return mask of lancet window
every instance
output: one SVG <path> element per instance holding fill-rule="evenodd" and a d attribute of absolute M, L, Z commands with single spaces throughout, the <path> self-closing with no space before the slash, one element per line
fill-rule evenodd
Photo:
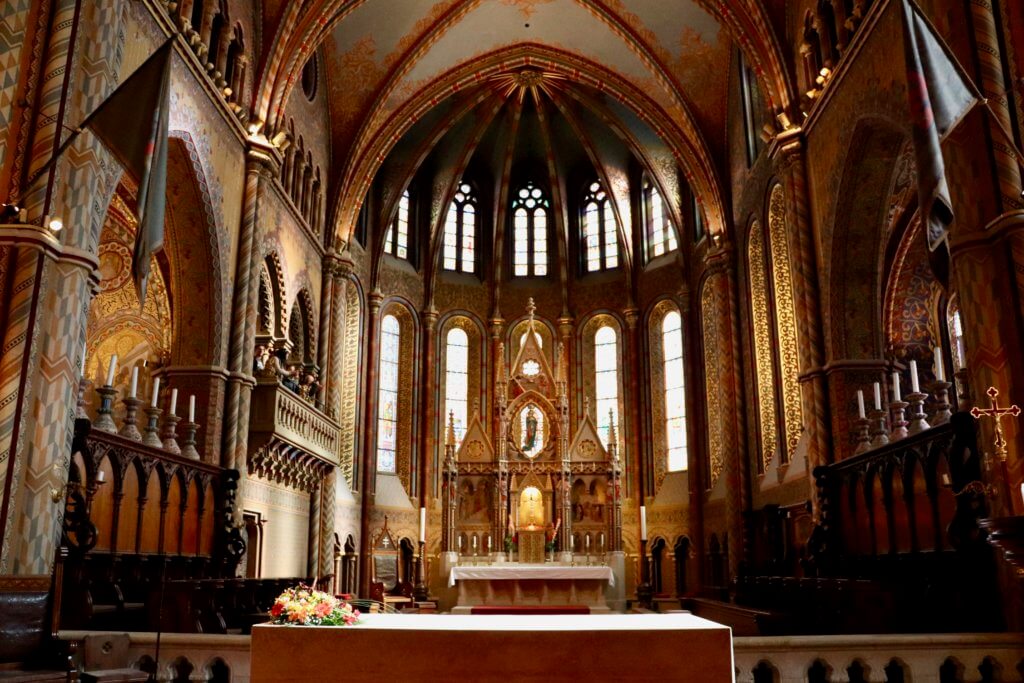
<path fill-rule="evenodd" d="M 609 445 L 609 426 L 614 423 L 618 428 L 618 368 L 617 335 L 615 329 L 607 324 L 598 329 L 594 338 L 594 359 L 597 424 L 600 438 L 605 446 Z"/>
<path fill-rule="evenodd" d="M 546 276 L 548 269 L 548 223 L 550 203 L 545 193 L 530 180 L 515 195 L 512 202 L 513 218 L 513 272 L 516 277 L 535 276 Z"/>
<path fill-rule="evenodd" d="M 643 190 L 648 258 L 653 259 L 677 249 L 677 240 L 669 219 L 664 201 L 656 187 L 649 179 L 644 178 Z"/>
<path fill-rule="evenodd" d="M 455 434 L 457 443 L 461 443 L 468 421 L 468 404 L 469 382 L 468 368 L 469 340 L 465 331 L 459 328 L 453 328 L 446 334 L 445 367 L 445 417 L 446 423 L 449 415 L 454 417 Z"/>
<path fill-rule="evenodd" d="M 618 267 L 618 245 L 615 216 L 609 198 L 599 182 L 592 182 L 587 189 L 587 193 L 584 197 L 581 224 L 582 245 L 586 272 L 594 272 Z"/>
<path fill-rule="evenodd" d="M 664 400 L 667 458 L 667 470 L 671 472 L 688 469 L 688 451 L 686 431 L 685 396 L 681 315 L 676 311 L 669 311 L 662 320 L 662 339 L 664 382 Z"/>
<path fill-rule="evenodd" d="M 479 215 L 478 202 L 469 183 L 461 183 L 449 207 L 444 230 L 443 266 L 445 270 L 469 273 L 475 272 L 477 223 Z"/>
<path fill-rule="evenodd" d="M 395 474 L 397 470 L 396 461 L 398 422 L 398 396 L 401 329 L 398 319 L 392 315 L 387 315 L 382 318 L 380 350 L 377 431 L 377 468 L 379 472 Z"/>
<path fill-rule="evenodd" d="M 384 249 L 386 253 L 402 259 L 408 260 L 410 211 L 411 203 L 408 189 L 403 192 L 400 199 L 396 215 L 389 227 L 385 237 Z"/>

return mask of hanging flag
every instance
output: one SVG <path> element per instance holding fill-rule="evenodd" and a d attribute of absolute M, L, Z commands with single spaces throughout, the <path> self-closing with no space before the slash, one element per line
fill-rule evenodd
<path fill-rule="evenodd" d="M 152 254 L 163 247 L 168 144 L 170 67 L 174 41 L 170 38 L 116 89 L 80 126 L 91 130 L 124 167 L 139 183 L 137 202 L 138 227 L 133 258 L 132 271 L 140 302 L 144 304 Z"/>
<path fill-rule="evenodd" d="M 936 274 L 942 282 L 948 278 L 948 230 L 953 217 L 940 142 L 982 98 L 973 84 L 964 74 L 956 60 L 913 0 L 901 0 L 908 92 L 918 177 L 919 209 L 925 223 L 927 242 Z"/>

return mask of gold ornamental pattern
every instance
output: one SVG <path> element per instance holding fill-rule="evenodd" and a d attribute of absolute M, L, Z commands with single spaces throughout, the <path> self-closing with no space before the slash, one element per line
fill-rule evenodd
<path fill-rule="evenodd" d="M 776 415 L 772 352 L 772 337 L 769 319 L 767 281 L 765 270 L 764 236 L 761 226 L 755 222 L 751 229 L 748 245 L 748 254 L 751 297 L 753 336 L 755 355 L 755 364 L 761 436 L 761 467 L 766 470 L 775 452 L 777 440 Z"/>
<path fill-rule="evenodd" d="M 715 291 L 719 275 L 714 275 L 704 283 L 701 299 L 703 325 L 705 374 L 710 484 L 713 488 L 723 469 L 723 430 L 725 426 L 723 417 L 721 393 L 721 378 L 725 370 L 722 366 L 719 348 L 722 340 L 720 307 Z"/>

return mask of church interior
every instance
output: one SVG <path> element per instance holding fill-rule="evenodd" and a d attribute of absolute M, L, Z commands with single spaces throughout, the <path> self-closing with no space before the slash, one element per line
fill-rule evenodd
<path fill-rule="evenodd" d="M 70 681 L 90 670 L 135 670 L 140 676 L 80 680 L 280 681 L 260 670 L 249 643 L 279 593 L 301 583 L 344 598 L 367 614 L 475 619 L 689 615 L 730 627 L 736 682 L 1024 681 L 1024 314 L 1024 3 L 1000 0 L 9 0 L 0 3 L 0 662 L 0 681 Z M 164 133 L 151 153 L 166 161 L 158 245 L 150 251 L 153 173 L 140 178 L 84 121 L 163 46 L 169 50 Z M 683 680 L 644 662 L 640 642 L 635 680 Z M 124 117 L 123 139 L 151 124 L 143 106 Z M 386 681 L 391 653 L 360 659 Z M 545 633 L 544 649 L 572 648 Z M 963 90 L 968 104 L 946 107 Z"/>

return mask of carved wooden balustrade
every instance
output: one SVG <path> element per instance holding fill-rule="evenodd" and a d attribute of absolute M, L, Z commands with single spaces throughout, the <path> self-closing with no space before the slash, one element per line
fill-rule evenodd
<path fill-rule="evenodd" d="M 253 392 L 250 422 L 249 450 L 250 454 L 249 466 L 251 470 L 269 479 L 307 489 L 315 485 L 326 471 L 337 465 L 340 446 L 340 424 L 316 406 L 277 382 L 275 378 L 261 378 Z"/>

